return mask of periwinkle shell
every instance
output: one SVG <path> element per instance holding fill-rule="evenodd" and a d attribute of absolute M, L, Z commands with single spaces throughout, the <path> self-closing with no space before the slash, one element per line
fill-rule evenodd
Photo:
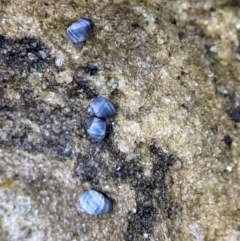
<path fill-rule="evenodd" d="M 106 134 L 106 124 L 105 120 L 101 119 L 102 118 L 92 117 L 94 118 L 89 118 L 85 121 L 84 125 L 85 125 L 86 130 L 92 139 L 97 142 L 103 140 Z"/>
<path fill-rule="evenodd" d="M 113 117 L 116 113 L 116 108 L 114 104 L 112 102 L 101 96 L 97 96 L 99 97 L 94 98 L 89 104 L 87 108 L 88 113 L 92 116 L 98 117 L 101 118 L 106 118 Z"/>
<path fill-rule="evenodd" d="M 68 37 L 71 41 L 72 43 L 76 45 L 81 43 L 85 41 L 86 41 L 87 38 L 91 30 L 92 25 L 91 21 L 85 18 L 81 18 L 75 22 L 70 26 L 68 27 L 67 32 Z"/>
<path fill-rule="evenodd" d="M 112 209 L 113 208 L 112 205 L 111 201 L 104 195 L 103 194 L 92 189 L 88 190 L 81 195 L 77 204 L 77 208 L 78 212 L 82 213 L 87 213 L 91 215 L 98 215 L 110 212 Z"/>

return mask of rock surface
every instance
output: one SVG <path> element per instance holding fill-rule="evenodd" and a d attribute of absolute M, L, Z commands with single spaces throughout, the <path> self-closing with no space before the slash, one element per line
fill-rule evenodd
<path fill-rule="evenodd" d="M 0 5 L 0 164 L 0 241 L 29 240 L 87 240 L 111 241 L 120 240 L 128 241 L 149 240 L 207 240 L 234 241 L 240 240 L 240 189 L 239 184 L 240 178 L 240 60 L 240 5 L 238 1 L 220 0 L 194 1 L 190 0 L 168 1 L 159 0 L 147 1 L 85 1 L 65 0 L 59 1 L 3 0 Z M 93 143 L 82 126 L 87 117 L 86 108 L 90 100 L 99 95 L 105 96 L 117 105 L 117 116 L 108 121 L 107 136 L 101 143 Z M 76 204 L 78 196 L 90 187 L 103 192 L 113 201 L 114 208 L 111 213 L 97 217 L 77 213 Z M 86 17 L 93 21 L 94 27 L 91 35 L 81 50 L 77 50 L 68 40 L 66 34 L 66 28 L 80 17 Z"/>

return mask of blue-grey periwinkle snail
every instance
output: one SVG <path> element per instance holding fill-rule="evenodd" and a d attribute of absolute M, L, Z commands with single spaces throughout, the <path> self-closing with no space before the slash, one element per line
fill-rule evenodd
<path fill-rule="evenodd" d="M 104 119 L 102 118 L 108 118 L 114 116 L 116 113 L 116 108 L 114 104 L 112 102 L 101 96 L 98 96 L 91 101 L 88 106 L 87 109 L 88 112 L 92 118 L 87 119 L 84 124 L 86 129 L 88 133 L 94 141 L 100 141 L 104 139 L 106 132 L 106 123 Z"/>
<path fill-rule="evenodd" d="M 70 40 L 74 45 L 78 45 L 84 43 L 89 35 L 90 31 L 91 31 L 92 25 L 91 21 L 85 18 L 81 18 L 75 22 L 70 26 L 68 27 L 67 32 L 68 37 Z"/>
<path fill-rule="evenodd" d="M 103 140 L 106 134 L 106 124 L 105 120 L 96 117 L 92 117 L 85 120 L 84 127 L 85 125 L 86 130 L 92 139 L 97 142 Z"/>
<path fill-rule="evenodd" d="M 92 189 L 85 191 L 80 197 L 77 203 L 77 211 L 80 213 L 86 213 L 92 215 L 98 215 L 110 212 L 113 208 L 111 201 L 103 194 L 99 192 Z"/>
<path fill-rule="evenodd" d="M 88 113 L 92 116 L 102 118 L 106 118 L 113 117 L 116 113 L 116 108 L 114 104 L 112 102 L 101 96 L 97 96 L 99 97 L 94 98 L 89 104 L 87 108 Z"/>

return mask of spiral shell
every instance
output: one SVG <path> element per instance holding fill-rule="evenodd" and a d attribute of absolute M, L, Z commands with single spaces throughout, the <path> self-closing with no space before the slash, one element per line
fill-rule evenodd
<path fill-rule="evenodd" d="M 111 211 L 113 207 L 111 202 L 106 196 L 101 193 L 91 189 L 89 190 L 88 190 L 81 195 L 77 204 L 77 208 L 78 212 L 82 213 L 86 213 L 92 215 L 98 215 L 110 212 Z"/>
<path fill-rule="evenodd" d="M 81 18 L 75 22 L 70 26 L 68 27 L 67 32 L 68 38 L 70 39 L 73 44 L 78 44 L 83 42 L 86 41 L 87 38 L 91 30 L 92 25 L 90 20 L 89 20 L 85 18 Z"/>
<path fill-rule="evenodd" d="M 106 134 L 106 122 L 102 119 L 95 117 L 91 118 L 89 118 L 85 121 L 84 125 L 85 125 L 86 130 L 90 136 L 93 140 L 98 142 L 99 141 L 103 140 Z"/>
<path fill-rule="evenodd" d="M 113 117 L 116 113 L 116 108 L 114 104 L 112 102 L 101 96 L 97 96 L 99 97 L 94 98 L 90 103 L 87 108 L 88 113 L 92 116 L 98 117 L 101 118 L 106 118 Z"/>

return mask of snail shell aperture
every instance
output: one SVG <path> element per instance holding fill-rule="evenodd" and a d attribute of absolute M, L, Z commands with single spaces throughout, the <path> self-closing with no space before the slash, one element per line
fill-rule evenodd
<path fill-rule="evenodd" d="M 116 108 L 114 104 L 112 102 L 101 96 L 99 96 L 95 98 L 89 103 L 87 110 L 91 116 L 93 116 L 101 118 L 106 118 L 113 117 L 116 113 Z"/>
<path fill-rule="evenodd" d="M 77 208 L 78 212 L 83 213 L 87 213 L 91 215 L 97 215 L 107 213 L 111 211 L 113 207 L 111 201 L 103 194 L 94 190 L 90 189 L 91 190 L 88 190 L 81 195 L 77 204 Z"/>

